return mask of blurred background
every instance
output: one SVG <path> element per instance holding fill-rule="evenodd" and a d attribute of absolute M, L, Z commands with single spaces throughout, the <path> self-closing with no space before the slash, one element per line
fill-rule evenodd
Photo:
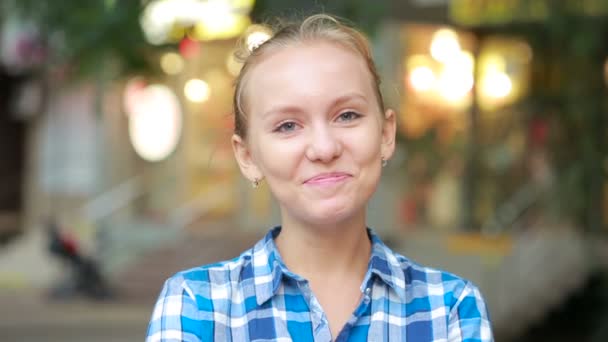
<path fill-rule="evenodd" d="M 165 279 L 181 269 L 234 257 L 257 241 L 280 217 L 266 187 L 254 191 L 237 170 L 229 142 L 232 131 L 231 101 L 233 81 L 241 66 L 233 57 L 236 39 L 246 32 L 248 45 L 265 38 L 266 32 L 255 24 L 279 16 L 296 17 L 323 10 L 347 18 L 366 31 L 373 43 L 387 104 L 399 113 L 398 150 L 386 169 L 377 193 L 369 207 L 369 222 L 392 248 L 418 262 L 460 274 L 480 285 L 489 306 L 497 341 L 608 341 L 608 113 L 607 108 L 608 0 L 345 0 L 323 1 L 271 0 L 105 0 L 71 1 L 3 0 L 0 4 L 0 337 L 4 341 L 130 341 L 143 339 L 154 302 Z"/>

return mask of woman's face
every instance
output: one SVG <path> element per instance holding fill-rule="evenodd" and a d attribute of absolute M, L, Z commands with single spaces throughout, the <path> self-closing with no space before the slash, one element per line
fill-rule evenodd
<path fill-rule="evenodd" d="M 248 117 L 248 136 L 246 142 L 236 135 L 232 139 L 236 157 L 245 176 L 251 180 L 264 178 L 280 205 L 283 221 L 316 226 L 338 223 L 364 215 L 366 205 L 376 188 L 381 174 L 381 158 L 389 159 L 394 151 L 395 117 L 393 112 L 380 113 L 370 74 L 364 60 L 353 52 L 331 43 L 319 42 L 307 44 L 300 44 L 280 49 L 265 56 L 251 71 L 244 91 L 245 107 Z"/>

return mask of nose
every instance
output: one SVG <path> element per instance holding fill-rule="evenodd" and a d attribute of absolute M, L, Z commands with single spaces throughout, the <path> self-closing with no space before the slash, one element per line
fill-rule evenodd
<path fill-rule="evenodd" d="M 319 126 L 312 128 L 309 137 L 309 142 L 306 151 L 307 158 L 312 161 L 320 161 L 324 163 L 330 162 L 339 156 L 342 152 L 342 145 L 335 131 L 334 133 L 331 128 L 326 125 L 319 125 Z"/>

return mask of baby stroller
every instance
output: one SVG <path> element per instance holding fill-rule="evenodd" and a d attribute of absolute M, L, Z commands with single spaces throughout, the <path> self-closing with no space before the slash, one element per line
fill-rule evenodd
<path fill-rule="evenodd" d="M 109 298 L 111 294 L 107 282 L 102 273 L 98 264 L 91 258 L 84 255 L 78 245 L 77 240 L 62 231 L 56 222 L 51 220 L 48 223 L 49 250 L 51 254 L 57 257 L 65 263 L 70 271 L 70 275 L 63 283 L 51 290 L 50 295 L 53 298 L 65 298 L 77 295 L 83 295 L 89 298 L 98 299 L 105 299 Z"/>

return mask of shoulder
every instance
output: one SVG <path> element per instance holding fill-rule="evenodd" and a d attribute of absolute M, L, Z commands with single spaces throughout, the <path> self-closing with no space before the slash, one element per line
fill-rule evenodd
<path fill-rule="evenodd" d="M 402 300 L 407 302 L 416 301 L 424 304 L 423 307 L 427 307 L 428 298 L 435 297 L 430 302 L 451 308 L 457 305 L 464 295 L 471 292 L 482 300 L 476 285 L 464 278 L 455 274 L 440 269 L 422 265 L 398 253 L 383 243 L 381 239 L 370 230 L 370 234 L 373 245 L 372 267 L 392 286 Z"/>
<path fill-rule="evenodd" d="M 405 291 L 415 298 L 431 296 L 442 296 L 445 305 L 452 308 L 456 306 L 468 296 L 472 296 L 482 302 L 484 301 L 477 285 L 467 279 L 453 273 L 437 268 L 422 265 L 400 254 L 393 252 L 400 265 L 400 267 L 403 273 L 406 286 Z"/>
<path fill-rule="evenodd" d="M 213 264 L 205 265 L 184 270 L 177 273 L 167 279 L 156 302 L 148 328 L 147 341 L 161 341 L 163 336 L 173 336 L 176 340 L 193 341 L 206 341 L 213 340 L 214 324 L 218 319 L 226 324 L 229 310 L 233 302 L 238 302 L 242 295 L 243 282 L 246 278 L 247 270 L 251 268 L 251 251 L 247 251 L 234 259 Z M 252 284 L 253 279 L 249 278 Z"/>
<path fill-rule="evenodd" d="M 168 278 L 165 282 L 161 296 L 172 296 L 177 295 L 188 296 L 195 302 L 200 303 L 206 299 L 228 299 L 233 289 L 246 283 L 248 279 L 252 279 L 252 264 L 251 260 L 252 250 L 247 250 L 239 256 L 233 259 L 200 266 L 180 271 Z"/>
<path fill-rule="evenodd" d="M 435 315 L 439 315 L 445 317 L 447 321 L 447 332 L 451 338 L 461 341 L 493 341 L 491 325 L 485 301 L 478 287 L 470 281 L 462 277 L 446 271 L 421 265 L 399 254 L 394 254 L 399 262 L 404 275 L 406 297 L 411 307 L 414 307 L 414 311 L 429 310 Z"/>

